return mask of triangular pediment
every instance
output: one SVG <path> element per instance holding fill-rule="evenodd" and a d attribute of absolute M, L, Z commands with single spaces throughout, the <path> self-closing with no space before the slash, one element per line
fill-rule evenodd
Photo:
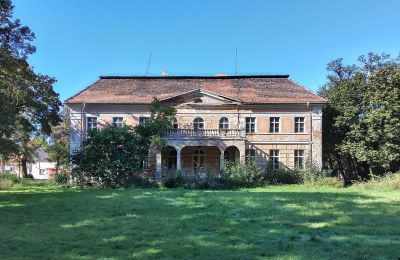
<path fill-rule="evenodd" d="M 215 93 L 201 89 L 197 89 L 192 91 L 187 92 L 160 100 L 162 102 L 169 103 L 174 106 L 216 106 L 220 105 L 237 104 L 241 101 Z"/>

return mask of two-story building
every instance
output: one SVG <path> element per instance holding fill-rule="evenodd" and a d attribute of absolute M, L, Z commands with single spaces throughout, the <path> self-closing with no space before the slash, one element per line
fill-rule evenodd
<path fill-rule="evenodd" d="M 110 124 L 119 125 L 127 124 L 136 125 L 143 122 L 150 116 L 149 105 L 154 97 L 158 98 L 163 105 L 176 107 L 177 111 L 172 128 L 165 133 L 168 146 L 165 150 L 151 153 L 149 160 L 149 168 L 159 177 L 163 169 L 177 169 L 189 174 L 197 171 L 204 172 L 223 169 L 226 161 L 242 162 L 248 159 L 254 159 L 259 166 L 267 165 L 275 169 L 282 168 L 304 167 L 306 160 L 311 159 L 315 165 L 321 165 L 322 155 L 322 117 L 321 106 L 327 101 L 292 80 L 286 75 L 258 75 L 254 76 L 164 76 L 158 77 L 136 76 L 101 76 L 99 80 L 64 102 L 70 108 L 71 132 L 71 152 L 78 149 L 88 129 L 100 129 Z"/>

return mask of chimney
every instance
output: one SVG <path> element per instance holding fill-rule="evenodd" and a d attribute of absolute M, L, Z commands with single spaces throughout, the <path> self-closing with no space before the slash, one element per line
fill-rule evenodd
<path fill-rule="evenodd" d="M 165 70 L 162 71 L 162 76 L 165 77 L 167 76 L 167 71 Z"/>

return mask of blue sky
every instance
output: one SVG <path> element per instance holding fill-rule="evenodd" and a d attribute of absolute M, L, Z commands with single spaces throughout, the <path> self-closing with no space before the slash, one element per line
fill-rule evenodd
<path fill-rule="evenodd" d="M 321 0 L 305 1 L 296 0 L 274 1 L 263 0 L 257 1 L 222 0 L 174 1 L 161 0 L 157 1 L 112 0 L 14 0 L 14 15 L 35 32 L 37 53 L 30 57 L 30 62 L 38 72 L 56 77 L 55 89 L 63 100 L 97 80 L 99 75 L 145 75 L 149 56 L 153 52 L 149 75 L 161 75 L 162 70 L 167 70 L 169 75 L 212 75 L 218 73 L 235 74 L 235 49 L 238 48 L 238 74 L 288 74 L 296 81 L 315 91 L 326 81 L 326 63 L 341 56 L 347 62 L 355 62 L 358 56 L 372 51 L 380 53 L 385 52 L 397 57 L 400 51 L 400 1 L 396 0 L 379 1 L 375 0 L 352 1 L 348 0 L 326 1 Z"/>

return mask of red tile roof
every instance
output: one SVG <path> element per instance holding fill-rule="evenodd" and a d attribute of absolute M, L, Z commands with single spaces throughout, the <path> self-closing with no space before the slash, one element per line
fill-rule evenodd
<path fill-rule="evenodd" d="M 230 98 L 239 100 L 244 103 L 324 103 L 328 101 L 313 93 L 297 83 L 289 79 L 288 75 L 257 75 L 255 76 L 171 76 L 158 77 L 136 76 L 101 76 L 99 80 L 75 95 L 65 101 L 65 103 L 122 103 L 126 104 L 143 103 L 150 103 L 153 97 L 160 99 L 164 99 L 186 93 L 193 90 L 200 89 L 215 93 Z"/>

